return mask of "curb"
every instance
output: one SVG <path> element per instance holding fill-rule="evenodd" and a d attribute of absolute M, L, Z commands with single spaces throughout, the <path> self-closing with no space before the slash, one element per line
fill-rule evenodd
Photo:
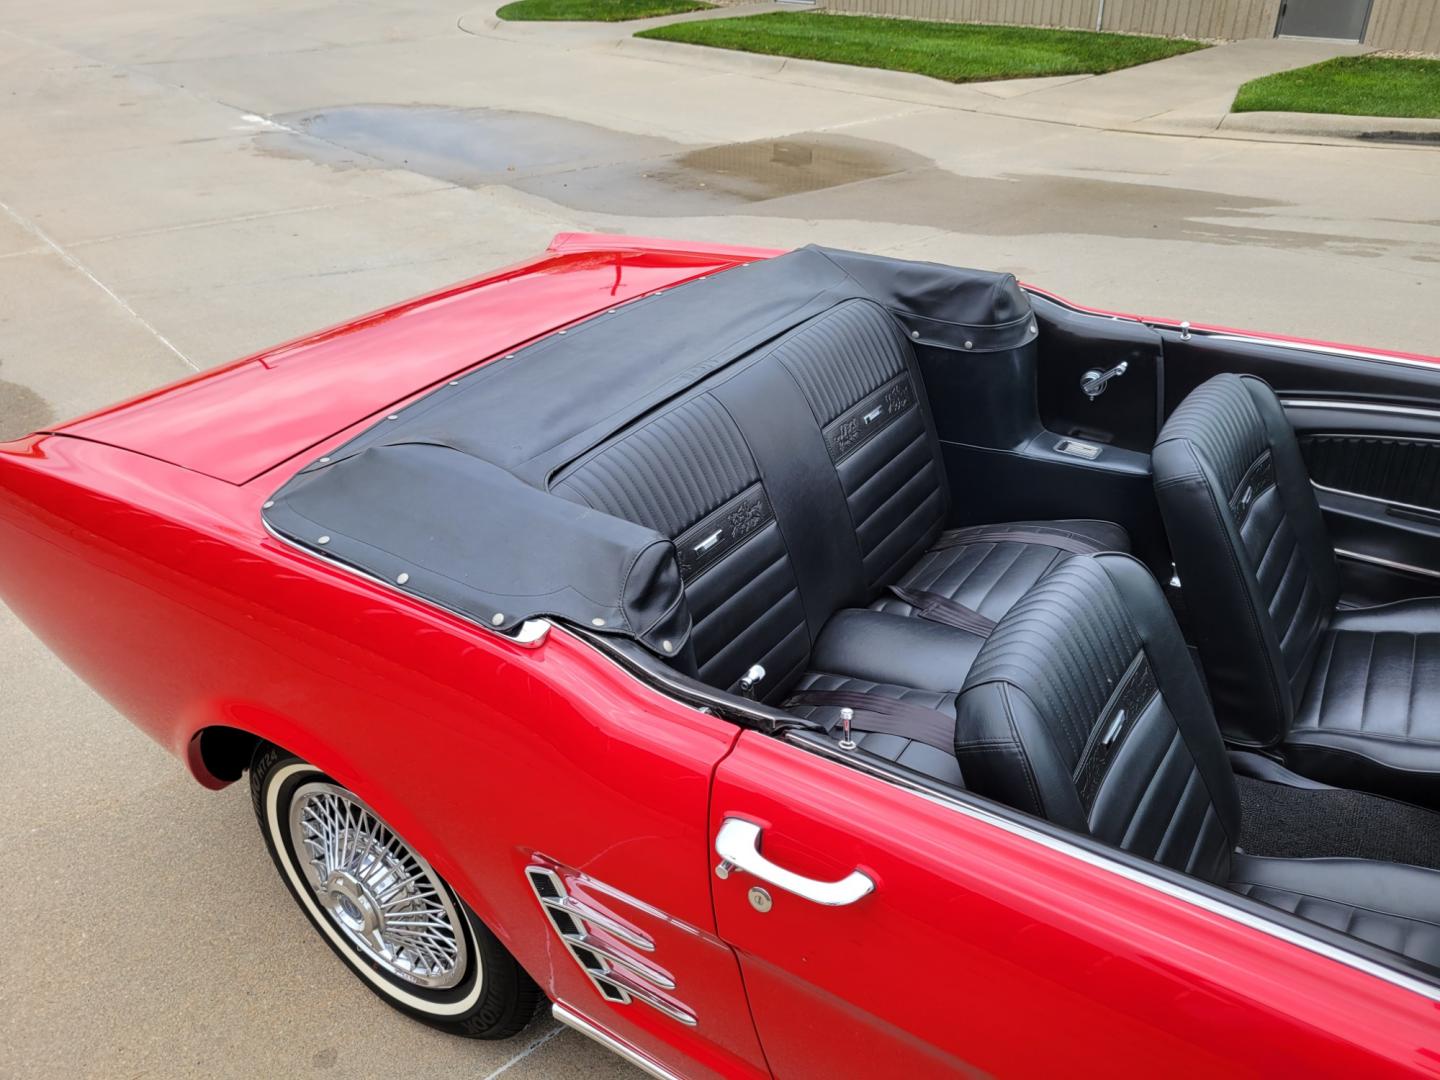
<path fill-rule="evenodd" d="M 1285 135 L 1426 143 L 1432 141 L 1440 145 L 1440 119 L 1400 118 L 1258 111 L 1227 114 L 1218 129 L 1223 132 L 1243 132 Z"/>

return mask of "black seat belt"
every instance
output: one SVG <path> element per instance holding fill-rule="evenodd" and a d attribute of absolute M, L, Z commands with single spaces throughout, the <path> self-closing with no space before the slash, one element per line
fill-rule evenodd
<path fill-rule="evenodd" d="M 854 710 L 853 729 L 865 732 L 891 734 L 926 744 L 950 754 L 955 751 L 955 718 L 937 710 L 860 692 L 836 690 L 832 691 L 801 691 L 789 696 L 782 707 L 807 706 L 837 708 L 850 708 Z"/>
<path fill-rule="evenodd" d="M 982 525 L 944 531 L 930 550 L 938 550 L 973 543 L 992 543 L 1011 542 L 1051 547 L 1073 554 L 1095 554 L 1110 550 L 1104 545 L 1089 539 L 1073 535 L 1056 532 L 1021 530 L 1000 526 Z"/>
<path fill-rule="evenodd" d="M 899 599 L 910 605 L 920 617 L 969 632 L 986 639 L 994 630 L 996 622 L 973 609 L 938 593 L 892 585 L 888 590 Z"/>

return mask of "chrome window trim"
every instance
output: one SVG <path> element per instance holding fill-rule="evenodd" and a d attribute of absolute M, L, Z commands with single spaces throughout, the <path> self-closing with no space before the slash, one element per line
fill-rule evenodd
<path fill-rule="evenodd" d="M 897 776 L 866 768 L 863 758 L 811 742 L 786 737 L 786 741 L 796 748 L 862 771 L 903 788 L 925 800 L 994 826 L 1004 831 L 1204 910 L 1333 960 L 1434 1001 L 1440 1002 L 1440 988 L 1407 973 L 1387 966 L 1210 896 L 1096 853 L 969 802 L 943 795 Z"/>
<path fill-rule="evenodd" d="M 1396 500 L 1326 486 L 1312 480 L 1312 486 L 1318 491 L 1380 504 L 1391 507 L 1411 510 L 1427 514 L 1440 514 L 1440 507 L 1430 507 L 1407 503 Z"/>
<path fill-rule="evenodd" d="M 596 1042 L 610 1051 L 658 1080 L 685 1080 L 682 1076 L 656 1061 L 647 1054 L 599 1025 L 562 1002 L 553 1002 L 551 1010 L 554 1019 Z"/>
<path fill-rule="evenodd" d="M 1440 578 L 1440 571 L 1432 569 L 1418 567 L 1372 555 L 1336 548 L 1334 553 L 1339 557 L 1422 576 L 1436 578 Z"/>

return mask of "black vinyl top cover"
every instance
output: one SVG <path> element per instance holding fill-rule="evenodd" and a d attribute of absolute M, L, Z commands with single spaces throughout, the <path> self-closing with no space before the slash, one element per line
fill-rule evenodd
<path fill-rule="evenodd" d="M 488 626 L 509 630 L 530 617 L 552 616 L 633 638 L 661 656 L 674 657 L 684 651 L 691 624 L 671 538 L 549 493 L 549 482 L 560 469 L 643 415 L 806 320 L 852 297 L 871 299 L 889 310 L 914 342 L 979 353 L 1012 349 L 1033 340 L 1035 328 L 1028 300 L 1013 276 L 811 247 L 719 273 L 621 306 L 479 368 L 382 421 L 299 473 L 276 493 L 263 518 L 278 535 Z"/>

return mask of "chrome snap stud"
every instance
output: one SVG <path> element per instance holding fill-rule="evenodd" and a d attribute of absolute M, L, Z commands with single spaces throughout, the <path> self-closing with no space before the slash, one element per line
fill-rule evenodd
<path fill-rule="evenodd" d="M 771 897 L 767 890 L 759 886 L 752 886 L 748 892 L 748 898 L 751 905 L 757 912 L 768 913 L 771 909 L 773 902 Z"/>

